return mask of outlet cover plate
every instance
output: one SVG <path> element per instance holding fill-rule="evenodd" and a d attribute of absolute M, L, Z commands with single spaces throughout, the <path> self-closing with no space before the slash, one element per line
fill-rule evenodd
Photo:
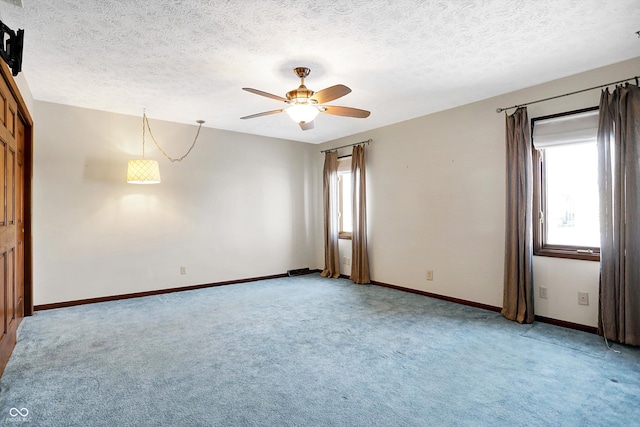
<path fill-rule="evenodd" d="M 542 285 L 539 289 L 539 297 L 542 299 L 546 299 L 548 298 L 547 293 L 547 287 L 542 287 Z"/>
<path fill-rule="evenodd" d="M 588 306 L 589 304 L 589 294 L 585 292 L 579 292 L 578 295 L 578 304 Z"/>

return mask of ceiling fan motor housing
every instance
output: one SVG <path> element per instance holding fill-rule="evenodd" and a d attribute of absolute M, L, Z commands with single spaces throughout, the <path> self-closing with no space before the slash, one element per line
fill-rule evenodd
<path fill-rule="evenodd" d="M 317 103 L 317 100 L 315 103 L 311 98 L 315 92 L 309 89 L 302 83 L 297 89 L 287 92 L 286 97 L 289 103 L 302 104 Z"/>
<path fill-rule="evenodd" d="M 290 104 L 315 104 L 318 102 L 311 99 L 315 92 L 307 88 L 304 84 L 304 79 L 309 75 L 311 70 L 305 67 L 296 67 L 294 70 L 295 74 L 301 79 L 301 84 L 297 89 L 287 92 L 286 97 Z"/>

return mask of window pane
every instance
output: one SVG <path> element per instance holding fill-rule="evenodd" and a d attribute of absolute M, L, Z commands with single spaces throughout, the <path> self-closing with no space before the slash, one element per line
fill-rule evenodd
<path fill-rule="evenodd" d="M 547 199 L 545 220 L 546 230 L 546 244 L 586 247 L 600 247 L 599 230 L 599 207 L 597 173 L 597 147 L 595 142 L 589 143 L 567 145 L 545 148 L 545 163 Z"/>
<path fill-rule="evenodd" d="M 352 176 L 351 173 L 341 174 L 341 196 L 342 198 L 341 203 L 342 209 L 341 213 L 342 225 L 342 232 L 352 232 L 352 194 L 351 196 L 352 188 L 351 180 Z"/>

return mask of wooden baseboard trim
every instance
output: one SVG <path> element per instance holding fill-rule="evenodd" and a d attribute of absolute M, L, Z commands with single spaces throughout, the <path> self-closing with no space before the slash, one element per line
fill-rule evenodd
<path fill-rule="evenodd" d="M 151 296 L 207 288 L 221 286 L 259 281 L 263 280 L 288 277 L 287 273 L 274 275 L 257 277 L 219 282 L 181 287 L 134 293 L 116 295 L 112 296 L 84 299 L 56 303 L 37 305 L 33 307 L 35 311 L 47 310 L 96 303 Z"/>
<path fill-rule="evenodd" d="M 571 322 L 555 319 L 536 315 L 534 320 L 570 329 L 578 330 L 590 333 L 597 334 L 598 328 L 586 325 L 579 324 Z"/>
<path fill-rule="evenodd" d="M 430 297 L 455 303 L 496 312 L 500 313 L 503 308 L 475 302 L 441 295 L 428 292 L 380 282 L 376 281 L 370 281 L 374 285 L 381 286 Z M 597 328 L 594 327 L 556 319 L 536 315 L 534 320 L 570 329 L 578 330 L 590 333 L 597 334 Z"/>
<path fill-rule="evenodd" d="M 264 280 L 288 277 L 287 273 L 274 275 L 257 277 L 181 287 L 164 289 L 152 291 L 133 293 L 63 302 L 38 305 L 34 306 L 35 311 L 47 310 L 94 303 L 104 302 L 172 293 L 213 287 L 252 282 Z M 495 312 L 501 312 L 501 307 L 494 306 L 467 300 L 437 294 L 376 281 L 371 281 L 372 285 L 380 286 L 442 300 Z M 562 327 L 597 334 L 597 328 L 566 321 L 536 315 L 534 320 Z M 303 271 L 302 275 L 318 273 L 322 271 L 318 269 Z M 341 278 L 349 279 L 350 276 L 340 274 Z"/>
<path fill-rule="evenodd" d="M 412 293 L 447 301 L 482 309 L 488 310 L 496 312 L 500 312 L 502 307 L 498 307 L 476 302 L 472 301 L 465 300 L 453 297 L 445 296 L 428 292 L 385 283 L 376 281 L 371 281 L 372 284 L 375 285 L 399 290 Z"/>

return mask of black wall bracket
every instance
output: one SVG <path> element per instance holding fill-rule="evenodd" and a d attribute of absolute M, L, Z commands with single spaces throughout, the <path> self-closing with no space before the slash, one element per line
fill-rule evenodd
<path fill-rule="evenodd" d="M 24 30 L 20 29 L 16 32 L 12 30 L 2 22 L 0 20 L 0 28 L 2 39 L 2 44 L 0 47 L 0 55 L 4 61 L 8 64 L 12 71 L 13 76 L 17 76 L 20 71 L 21 73 Z"/>

